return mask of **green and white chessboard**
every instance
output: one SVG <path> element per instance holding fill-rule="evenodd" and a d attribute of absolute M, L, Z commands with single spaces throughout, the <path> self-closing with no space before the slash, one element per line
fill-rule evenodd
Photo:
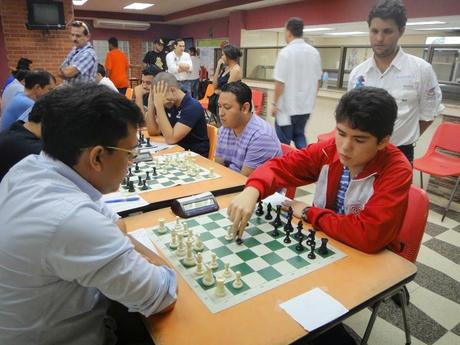
<path fill-rule="evenodd" d="M 166 223 L 167 232 L 163 235 L 159 231 L 159 226 L 147 229 L 147 233 L 153 242 L 159 246 L 164 254 L 212 313 L 216 313 L 283 284 L 345 257 L 343 253 L 328 245 L 329 251 L 327 255 L 321 256 L 316 249 L 316 259 L 312 260 L 307 257 L 309 250 L 299 252 L 295 249 L 297 242 L 293 237 L 295 232 L 291 234 L 292 241 L 289 245 L 284 243 L 285 234 L 282 227 L 279 230 L 281 235 L 275 238 L 271 234 L 273 227 L 263 216 L 259 217 L 255 215 L 250 219 L 249 224 L 243 237 L 244 241 L 242 245 L 238 245 L 233 241 L 226 240 L 227 228 L 231 224 L 226 215 L 226 208 L 213 213 L 184 220 L 192 231 L 194 238 L 199 234 L 205 248 L 202 254 L 204 263 L 209 263 L 211 259 L 211 253 L 215 253 L 219 266 L 214 270 L 214 277 L 223 276 L 224 263 L 229 263 L 232 276 L 225 281 L 226 296 L 218 298 L 215 293 L 216 286 L 206 287 L 202 282 L 202 278 L 195 273 L 196 267 L 186 267 L 181 260 L 169 246 L 171 239 L 171 231 L 174 227 L 176 222 Z M 236 290 L 232 285 L 237 271 L 241 272 L 242 288 Z M 316 248 L 320 247 L 320 240 L 318 239 Z M 295 230 L 297 225 L 293 224 Z"/>
<path fill-rule="evenodd" d="M 138 163 L 138 171 L 136 171 L 136 163 L 130 167 L 132 176 L 128 178 L 133 182 L 135 191 L 130 193 L 128 190 L 129 188 L 124 180 L 118 191 L 124 194 L 140 193 L 163 189 L 169 187 L 219 178 L 222 177 L 216 173 L 206 169 L 193 162 L 193 157 L 197 155 L 190 152 L 182 152 L 178 153 L 165 155 L 154 157 L 152 161 L 142 162 Z M 146 185 L 147 189 L 143 190 L 143 181 L 146 180 Z M 153 167 L 156 167 L 156 177 L 153 173 Z M 149 172 L 149 179 L 147 179 L 147 172 Z M 142 179 L 139 185 L 139 177 Z"/>

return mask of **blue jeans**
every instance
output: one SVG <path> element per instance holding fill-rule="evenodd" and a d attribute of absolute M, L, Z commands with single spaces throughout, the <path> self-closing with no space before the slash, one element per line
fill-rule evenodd
<path fill-rule="evenodd" d="M 199 80 L 200 79 L 193 79 L 195 80 L 190 80 L 191 86 L 191 94 L 193 98 L 198 99 Z"/>
<path fill-rule="evenodd" d="M 185 92 L 191 93 L 191 84 L 190 80 L 185 80 L 183 81 L 178 81 L 180 88 Z"/>
<path fill-rule="evenodd" d="M 291 144 L 291 141 L 294 141 L 295 147 L 299 149 L 307 146 L 305 134 L 305 126 L 309 118 L 310 114 L 304 114 L 302 115 L 291 115 L 291 125 L 283 126 L 279 126 L 275 119 L 275 129 L 280 142 L 289 145 Z"/>

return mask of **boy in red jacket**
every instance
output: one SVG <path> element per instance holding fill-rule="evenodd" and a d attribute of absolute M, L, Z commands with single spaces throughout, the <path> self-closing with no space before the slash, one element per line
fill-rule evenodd
<path fill-rule="evenodd" d="M 366 253 L 377 252 L 388 246 L 397 251 L 403 248 L 397 237 L 406 211 L 410 185 L 412 181 L 412 168 L 403 154 L 393 145 L 389 143 L 397 113 L 397 106 L 393 97 L 382 88 L 364 87 L 347 92 L 341 99 L 336 110 L 336 138 L 327 141 L 313 144 L 282 157 L 274 158 L 262 165 L 253 172 L 247 182 L 245 190 L 234 199 L 228 209 L 228 214 L 234 225 L 235 236 L 241 237 L 257 202 L 282 188 L 317 183 L 313 206 L 297 201 L 288 202 L 294 211 L 294 216 L 301 218 L 324 232 L 331 237 Z"/>

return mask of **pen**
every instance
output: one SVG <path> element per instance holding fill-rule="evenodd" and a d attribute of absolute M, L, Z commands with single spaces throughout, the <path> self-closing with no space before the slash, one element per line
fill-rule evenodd
<path fill-rule="evenodd" d="M 141 199 L 138 197 L 129 197 L 127 198 L 118 199 L 106 200 L 105 203 L 115 203 L 126 202 L 137 201 Z"/>

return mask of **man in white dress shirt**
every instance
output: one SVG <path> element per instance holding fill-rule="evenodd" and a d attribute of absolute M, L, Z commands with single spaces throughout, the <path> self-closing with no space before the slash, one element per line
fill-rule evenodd
<path fill-rule="evenodd" d="M 299 18 L 291 18 L 286 22 L 285 33 L 285 38 L 288 45 L 280 51 L 276 63 L 274 72 L 275 86 L 274 103 L 272 105 L 272 115 L 275 116 L 275 128 L 279 138 L 282 143 L 290 145 L 291 141 L 294 141 L 296 148 L 302 148 L 306 146 L 305 130 L 305 126 L 310 114 L 313 110 L 322 72 L 320 56 L 318 50 L 305 42 L 303 38 L 303 21 Z"/>
<path fill-rule="evenodd" d="M 442 95 L 436 76 L 431 65 L 423 59 L 406 53 L 398 46 L 398 42 L 404 33 L 407 20 L 406 11 L 400 0 L 384 0 L 376 3 L 368 15 L 369 35 L 370 43 L 373 50 L 373 56 L 354 68 L 350 74 L 348 85 L 349 90 L 356 87 L 369 86 L 384 88 L 395 98 L 398 106 L 398 114 L 395 124 L 391 142 L 401 150 L 412 164 L 414 157 L 414 144 L 433 121 L 434 119 L 444 108 L 441 103 Z"/>
<path fill-rule="evenodd" d="M 190 76 L 192 72 L 192 62 L 191 58 L 189 54 L 185 52 L 185 43 L 183 39 L 177 39 L 174 50 L 168 53 L 166 57 L 166 60 L 168 68 L 168 73 L 173 74 L 178 81 L 181 89 L 186 92 L 191 93 L 191 87 Z"/>
<path fill-rule="evenodd" d="M 29 155 L 9 170 L 0 185 L 0 345 L 53 344 L 79 345 L 84 344 L 113 345 L 113 333 L 106 320 L 110 300 L 117 302 L 132 312 L 137 312 L 146 316 L 170 309 L 176 298 L 176 275 L 159 256 L 151 254 L 149 262 L 136 251 L 130 241 L 117 224 L 118 216 L 107 208 L 101 198 L 102 194 L 117 191 L 129 165 L 137 154 L 137 127 L 143 124 L 143 116 L 137 106 L 122 95 L 95 84 L 61 87 L 40 100 L 45 111 L 42 121 L 43 151 L 38 155 Z M 119 339 L 117 344 L 127 344 Z"/>

